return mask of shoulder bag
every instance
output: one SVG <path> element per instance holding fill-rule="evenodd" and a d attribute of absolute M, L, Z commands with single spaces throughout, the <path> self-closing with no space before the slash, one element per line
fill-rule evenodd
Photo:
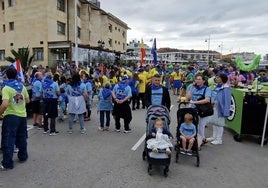
<path fill-rule="evenodd" d="M 211 102 L 203 104 L 196 104 L 196 108 L 199 116 L 201 117 L 205 117 L 213 115 L 214 111 L 213 110 L 213 104 L 212 106 Z M 207 88 L 207 86 L 204 90 L 202 97 L 197 100 L 201 100 L 205 99 L 205 93 Z"/>

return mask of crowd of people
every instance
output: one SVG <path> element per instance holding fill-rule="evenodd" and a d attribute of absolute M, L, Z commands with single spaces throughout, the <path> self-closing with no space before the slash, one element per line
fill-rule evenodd
<path fill-rule="evenodd" d="M 133 65 L 129 66 L 99 66 L 88 68 L 84 67 L 76 68 L 74 64 L 70 70 L 60 67 L 53 71 L 48 67 L 36 66 L 32 67 L 32 71 L 25 76 L 26 81 L 31 87 L 32 94 L 30 98 L 24 86 L 22 91 L 18 91 L 10 81 L 21 84 L 12 73 L 9 68 L 6 72 L 7 81 L 3 81 L 2 92 L 2 104 L 0 107 L 0 115 L 4 114 L 1 145 L 3 152 L 2 168 L 9 169 L 13 168 L 12 158 L 15 145 L 19 149 L 18 158 L 23 161 L 27 159 L 27 150 L 26 111 L 25 104 L 31 100 L 33 116 L 33 126 L 39 129 L 43 129 L 43 133 L 51 136 L 55 136 L 59 133 L 56 128 L 56 120 L 61 122 L 65 120 L 65 115 L 69 114 L 68 123 L 68 133 L 73 134 L 73 122 L 79 120 L 81 135 L 87 132 L 83 121 L 89 121 L 91 117 L 92 103 L 94 96 L 98 98 L 99 126 L 100 131 L 110 131 L 110 120 L 112 115 L 115 121 L 115 131 L 121 132 L 120 118 L 124 119 L 124 133 L 129 133 L 132 131 L 130 125 L 133 111 L 147 108 L 151 105 L 164 105 L 170 110 L 171 102 L 170 97 L 170 93 L 178 97 L 179 100 L 188 102 L 193 108 L 200 104 L 211 103 L 215 104 L 215 108 L 213 118 L 219 120 L 213 123 L 213 134 L 211 138 L 206 138 L 205 127 L 211 119 L 211 116 L 199 118 L 198 133 L 202 139 L 202 144 L 206 144 L 209 140 L 212 144 L 222 144 L 222 138 L 224 122 L 224 118 L 229 117 L 229 112 L 231 100 L 231 87 L 244 87 L 256 85 L 256 82 L 267 82 L 268 80 L 265 69 L 260 71 L 260 77 L 258 77 L 252 72 L 248 72 L 240 71 L 232 66 L 218 66 L 212 67 L 206 69 L 198 67 L 198 64 L 186 66 L 167 64 L 137 66 Z M 19 93 L 22 97 L 21 108 L 15 108 L 14 103 L 14 96 Z M 193 142 L 193 135 L 188 135 L 182 140 Z M 18 124 L 10 125 L 14 120 L 21 122 L 23 129 L 18 127 Z M 186 124 L 191 125 L 191 117 L 186 117 Z M 184 152 L 190 152 L 184 143 Z M 202 95 L 204 95 L 203 99 L 199 100 Z M 17 119 L 12 119 L 14 115 Z M 11 130 L 13 135 L 9 134 Z M 19 110 L 22 114 L 18 114 Z"/>

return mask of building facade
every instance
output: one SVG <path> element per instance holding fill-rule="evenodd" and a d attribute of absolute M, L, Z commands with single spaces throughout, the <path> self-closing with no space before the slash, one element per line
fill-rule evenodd
<path fill-rule="evenodd" d="M 59 63 L 76 61 L 76 62 L 89 64 L 93 61 L 100 63 L 102 55 L 117 54 L 124 53 L 126 50 L 128 25 L 112 14 L 106 12 L 100 8 L 100 3 L 96 4 L 89 0 L 47 0 L 43 1 L 29 0 L 0 0 L 0 22 L 2 29 L 0 32 L 0 64 L 9 64 L 5 61 L 5 57 L 11 56 L 10 50 L 18 50 L 24 47 L 29 47 L 30 54 L 34 54 L 34 60 L 33 64 L 38 65 L 47 65 L 54 67 Z"/>

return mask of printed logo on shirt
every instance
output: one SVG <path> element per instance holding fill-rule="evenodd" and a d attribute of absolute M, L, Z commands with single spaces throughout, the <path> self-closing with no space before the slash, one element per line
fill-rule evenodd
<path fill-rule="evenodd" d="M 19 105 L 23 104 L 24 100 L 24 97 L 22 93 L 16 93 L 13 97 L 13 102 L 15 105 Z"/>

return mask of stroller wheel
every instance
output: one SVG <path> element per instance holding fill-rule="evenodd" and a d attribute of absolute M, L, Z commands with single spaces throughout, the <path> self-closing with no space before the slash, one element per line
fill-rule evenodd
<path fill-rule="evenodd" d="M 179 157 L 179 152 L 177 150 L 176 155 L 176 157 L 175 162 L 178 163 Z"/>
<path fill-rule="evenodd" d="M 165 166 L 164 172 L 164 176 L 167 177 L 168 176 L 168 172 L 169 170 L 168 165 L 166 168 Z"/>
<path fill-rule="evenodd" d="M 196 166 L 199 167 L 200 161 L 199 156 L 197 156 L 197 162 Z"/>
<path fill-rule="evenodd" d="M 142 159 L 145 160 L 146 160 L 146 152 L 144 150 L 142 154 Z"/>
<path fill-rule="evenodd" d="M 151 176 L 152 175 L 151 170 L 152 170 L 152 166 L 153 165 L 149 164 L 148 169 L 148 174 Z"/>

